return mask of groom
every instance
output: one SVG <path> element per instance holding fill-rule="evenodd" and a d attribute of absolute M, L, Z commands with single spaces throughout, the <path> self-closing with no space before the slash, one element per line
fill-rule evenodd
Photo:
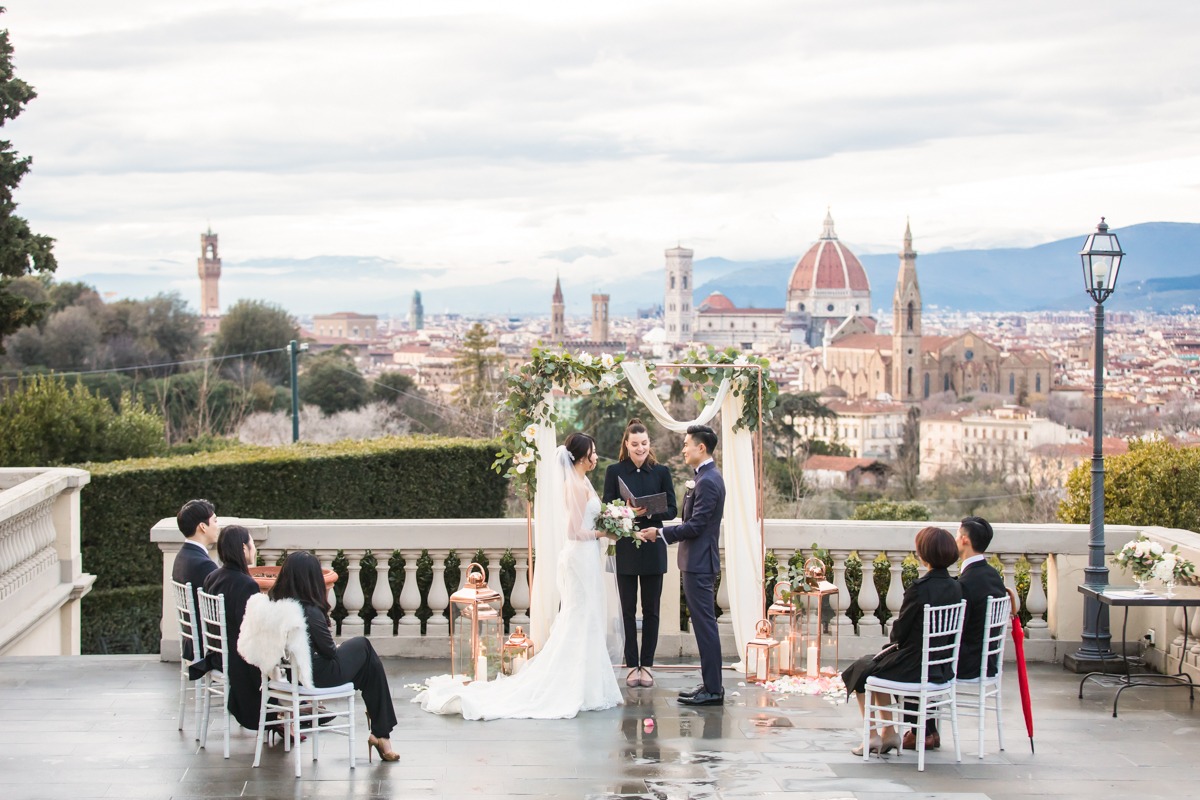
<path fill-rule="evenodd" d="M 712 457 L 717 444 L 717 436 L 709 426 L 693 425 L 687 429 L 682 453 L 685 461 L 695 471 L 696 477 L 684 497 L 682 515 L 683 524 L 662 529 L 662 535 L 668 544 L 680 543 L 678 561 L 691 622 L 700 654 L 703 684 L 692 691 L 680 692 L 680 704 L 692 706 L 723 705 L 724 693 L 721 678 L 722 661 L 714 598 L 715 585 L 719 570 L 719 536 L 726 493 L 723 479 Z M 658 534 L 656 528 L 645 528 L 638 534 L 643 541 L 654 541 Z"/>

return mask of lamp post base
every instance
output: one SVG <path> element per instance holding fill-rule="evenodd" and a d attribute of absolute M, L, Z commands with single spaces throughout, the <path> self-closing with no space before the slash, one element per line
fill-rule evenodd
<path fill-rule="evenodd" d="M 1092 672 L 1104 672 L 1123 673 L 1125 669 L 1122 657 L 1115 653 L 1088 653 L 1081 650 L 1065 655 L 1063 661 L 1064 670 L 1079 674 L 1084 674 Z"/>

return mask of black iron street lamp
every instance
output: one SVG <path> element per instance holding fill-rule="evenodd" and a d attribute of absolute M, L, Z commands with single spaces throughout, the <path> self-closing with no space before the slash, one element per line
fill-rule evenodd
<path fill-rule="evenodd" d="M 1088 236 L 1080 253 L 1086 291 L 1095 302 L 1093 451 L 1091 469 L 1091 511 L 1089 533 L 1088 565 L 1085 570 L 1085 584 L 1099 589 L 1109 584 L 1109 572 L 1105 562 L 1103 429 L 1104 321 L 1103 303 L 1113 293 L 1124 252 L 1102 217 L 1096 231 Z M 1073 659 L 1069 655 L 1067 666 L 1085 672 L 1101 660 L 1117 658 L 1111 649 L 1108 609 L 1092 597 L 1085 597 L 1081 644 Z"/>

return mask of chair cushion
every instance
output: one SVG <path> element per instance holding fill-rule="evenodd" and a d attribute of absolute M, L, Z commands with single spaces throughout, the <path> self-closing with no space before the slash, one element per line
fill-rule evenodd
<path fill-rule="evenodd" d="M 981 680 L 980 678 L 968 679 L 960 679 L 956 682 L 961 686 L 979 686 L 981 683 L 985 686 L 994 686 L 998 681 L 998 676 L 990 676 Z"/>
<path fill-rule="evenodd" d="M 948 691 L 954 685 L 954 681 L 943 683 L 927 683 L 894 681 L 871 676 L 866 679 L 866 686 L 873 689 L 890 691 L 900 693 L 917 694 L 923 691 L 930 692 Z"/>
<path fill-rule="evenodd" d="M 270 681 L 267 686 L 270 690 L 286 692 L 295 692 L 301 697 L 311 697 L 318 698 L 332 696 L 351 694 L 355 691 L 353 683 L 347 683 L 337 686 L 331 687 L 311 688 L 282 681 Z"/>

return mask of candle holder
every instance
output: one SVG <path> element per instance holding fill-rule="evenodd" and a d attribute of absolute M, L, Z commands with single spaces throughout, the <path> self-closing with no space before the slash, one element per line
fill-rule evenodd
<path fill-rule="evenodd" d="M 779 642 L 772 637 L 771 622 L 765 618 L 756 623 L 756 637 L 747 642 L 745 659 L 746 671 L 746 679 L 748 683 L 765 683 L 776 679 L 778 675 Z"/>
<path fill-rule="evenodd" d="M 838 633 L 839 627 L 836 623 L 839 611 L 839 593 L 837 587 L 825 579 L 824 563 L 818 558 L 810 558 L 805 561 L 803 578 L 798 587 L 793 590 L 791 599 L 796 611 L 793 630 L 798 632 L 799 644 L 804 656 L 804 675 L 810 679 L 838 675 Z"/>
<path fill-rule="evenodd" d="M 522 627 L 517 625 L 503 645 L 501 656 L 501 672 L 506 675 L 513 675 L 520 671 L 533 656 L 535 652 L 535 647 L 533 642 L 525 633 Z"/>
<path fill-rule="evenodd" d="M 767 618 L 771 625 L 771 637 L 780 643 L 778 670 L 781 675 L 799 674 L 802 657 L 796 625 L 796 607 L 791 601 L 792 585 L 790 581 L 780 581 L 775 584 L 772 604 L 768 607 Z"/>
<path fill-rule="evenodd" d="M 472 681 L 487 681 L 498 673 L 501 661 L 502 617 L 499 609 L 495 604 L 503 599 L 499 593 L 487 586 L 485 569 L 477 563 L 470 563 L 464 587 L 450 596 L 450 616 L 451 674 L 465 676 Z"/>

